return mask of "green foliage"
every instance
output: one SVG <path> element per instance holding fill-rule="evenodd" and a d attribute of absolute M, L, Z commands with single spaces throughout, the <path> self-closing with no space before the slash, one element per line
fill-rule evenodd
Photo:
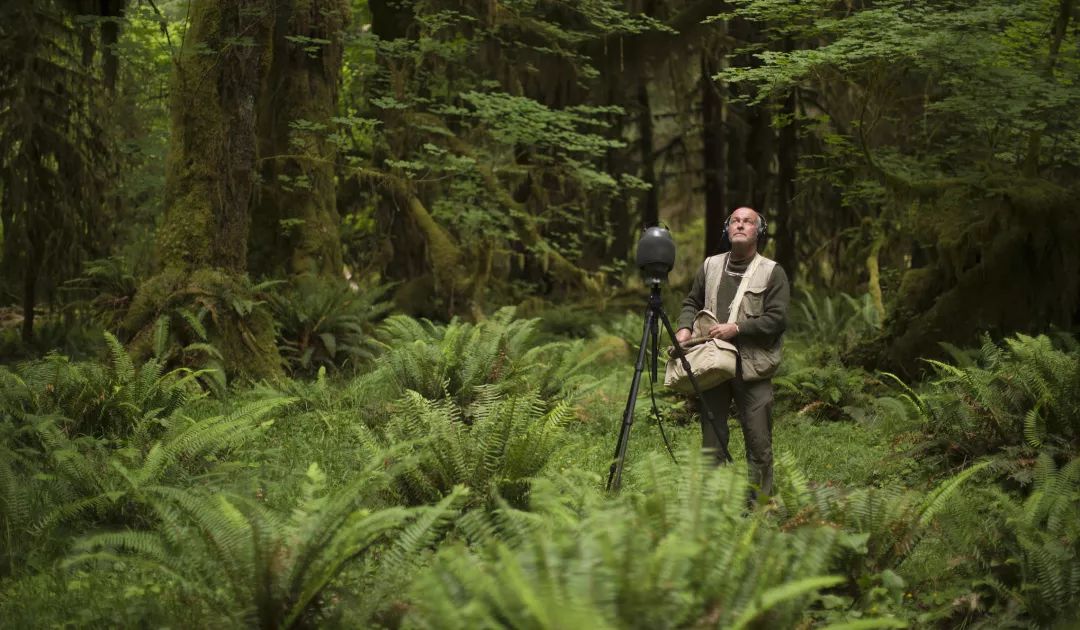
<path fill-rule="evenodd" d="M 165 365 L 178 365 L 185 369 L 194 370 L 193 374 L 199 382 L 209 390 L 222 396 L 227 385 L 225 368 L 223 355 L 210 340 L 206 321 L 210 311 L 206 308 L 200 308 L 196 314 L 186 307 L 177 307 L 158 316 L 150 332 L 153 356 L 156 360 Z"/>
<path fill-rule="evenodd" d="M 95 321 L 107 330 L 114 331 L 119 328 L 138 288 L 138 284 L 131 266 L 126 259 L 119 257 L 90 260 L 84 263 L 82 274 L 66 283 L 65 288 L 73 294 L 74 300 L 68 307 L 77 310 L 86 309 Z"/>
<path fill-rule="evenodd" d="M 930 360 L 936 376 L 922 395 L 903 385 L 905 398 L 925 421 L 928 440 L 924 447 L 946 461 L 966 460 L 1017 448 L 1076 451 L 1080 442 L 1080 352 L 1056 349 L 1048 337 L 1017 335 L 1000 346 L 986 338 L 976 360 L 962 367 Z"/>
<path fill-rule="evenodd" d="M 449 284 L 476 281 L 471 294 L 514 295 L 548 277 L 561 286 L 580 284 L 582 271 L 573 265 L 608 238 L 608 202 L 644 188 L 634 173 L 612 173 L 607 164 L 611 151 L 626 144 L 613 123 L 627 115 L 626 108 L 584 97 L 590 85 L 602 78 L 591 49 L 607 49 L 616 38 L 662 28 L 657 21 L 614 0 L 593 0 L 554 6 L 532 3 L 443 5 L 392 5 L 372 13 L 379 39 L 361 37 L 344 55 L 358 63 L 344 71 L 344 100 L 355 106 L 341 128 L 347 175 L 379 187 L 381 195 L 364 195 L 364 205 L 376 206 L 378 229 L 415 237 L 414 225 L 423 229 L 427 252 L 395 250 L 391 259 L 382 248 L 370 248 L 362 264 L 394 277 L 415 277 L 420 269 L 451 277 L 436 281 L 437 307 L 453 313 L 459 297 Z M 412 215 L 404 224 L 389 212 L 391 196 Z M 471 255 L 453 261 L 458 247 Z M 364 120 L 377 120 L 377 125 L 356 124 Z"/>
<path fill-rule="evenodd" d="M 80 541 L 71 563 L 117 559 L 132 556 L 178 579 L 185 588 L 222 605 L 233 621 L 265 628 L 289 628 L 314 623 L 323 604 L 320 595 L 348 562 L 369 552 L 390 532 L 413 520 L 389 555 L 390 563 L 429 538 L 426 532 L 440 522 L 441 513 L 452 510 L 460 491 L 427 512 L 394 507 L 374 511 L 363 506 L 380 475 L 368 469 L 350 484 L 328 493 L 325 475 L 314 465 L 310 466 L 300 499 L 289 513 L 279 513 L 247 497 L 167 488 L 156 489 L 150 502 L 161 524 L 156 531 L 128 531 L 93 535 Z"/>
<path fill-rule="evenodd" d="M 866 391 L 872 380 L 868 374 L 859 368 L 848 368 L 838 363 L 830 363 L 822 367 L 805 367 L 775 378 L 774 383 L 778 390 L 778 399 L 789 403 L 798 409 L 798 413 L 833 420 L 860 415 L 860 409 L 869 406 L 871 400 Z"/>
<path fill-rule="evenodd" d="M 497 541 L 482 549 L 448 548 L 438 555 L 430 573 L 417 581 L 414 609 L 406 621 L 418 627 L 470 628 L 502 626 L 541 628 L 587 627 L 608 628 L 620 627 L 665 628 L 694 626 L 727 627 L 791 627 L 818 591 L 843 581 L 828 574 L 837 539 L 831 528 L 805 528 L 788 534 L 779 531 L 760 518 L 741 516 L 747 487 L 741 473 L 704 466 L 701 456 L 688 454 L 690 462 L 679 472 L 656 457 L 648 458 L 646 476 L 639 490 L 579 515 L 563 506 L 561 518 L 530 530 L 516 548 Z"/>
<path fill-rule="evenodd" d="M 804 290 L 800 298 L 793 301 L 794 308 L 791 319 L 791 332 L 804 337 L 809 343 L 823 346 L 838 354 L 856 342 L 876 334 L 880 323 L 870 295 L 864 294 L 858 298 L 845 293 L 821 296 L 810 290 Z"/>
<path fill-rule="evenodd" d="M 450 398 L 461 408 L 467 408 L 476 398 L 479 386 L 493 386 L 504 392 L 522 392 L 531 387 L 539 390 L 542 396 L 549 397 L 568 391 L 591 380 L 586 371 L 590 361 L 603 352 L 603 348 L 588 352 L 583 341 L 557 342 L 535 345 L 537 319 L 515 319 L 512 306 L 498 310 L 492 317 L 474 325 L 455 319 L 444 325 L 400 315 L 390 317 L 380 326 L 377 336 L 384 351 L 378 363 L 396 386 L 398 395 L 410 389 L 430 400 Z"/>
<path fill-rule="evenodd" d="M 117 522 L 135 522 L 146 515 L 140 504 L 166 479 L 178 480 L 204 472 L 215 464 L 216 456 L 245 442 L 271 422 L 262 419 L 271 412 L 293 401 L 285 398 L 264 398 L 237 407 L 224 414 L 194 419 L 178 413 L 162 421 L 142 420 L 135 426 L 131 440 L 121 448 L 110 451 L 102 441 L 83 438 L 70 439 L 51 417 L 35 418 L 33 428 L 39 440 L 49 473 L 45 479 L 56 502 L 52 509 L 42 517 L 37 527 L 44 528 L 56 522 L 72 520 L 81 517 Z"/>
<path fill-rule="evenodd" d="M 971 467 L 941 483 L 924 496 L 893 487 L 877 488 L 863 488 L 846 492 L 834 486 L 813 487 L 788 456 L 780 456 L 782 473 L 778 494 L 783 512 L 787 517 L 782 526 L 786 531 L 812 523 L 828 524 L 844 532 L 845 552 L 842 563 L 852 582 L 865 590 L 872 582 L 874 576 L 885 570 L 894 570 L 906 559 L 921 539 L 931 532 L 936 518 L 949 504 L 964 483 L 989 465 L 987 461 Z"/>
<path fill-rule="evenodd" d="M 460 485 L 469 488 L 476 502 L 493 502 L 496 495 L 520 506 L 528 492 L 530 480 L 541 472 L 558 449 L 568 443 L 564 427 L 570 417 L 571 407 L 567 401 L 561 402 L 545 413 L 546 402 L 535 393 L 505 395 L 496 387 L 479 388 L 477 398 L 467 407 L 460 407 L 448 400 L 433 403 L 415 392 L 409 392 L 397 407 L 394 416 L 382 430 L 377 441 L 390 445 L 413 442 L 416 458 L 396 479 L 394 491 L 405 504 L 415 505 L 439 500 Z M 383 447 L 375 446 L 373 450 L 377 452 Z"/>
<path fill-rule="evenodd" d="M 1021 502 L 1003 498 L 999 503 L 1006 515 L 1004 522 L 1009 531 L 1005 546 L 1019 562 L 1020 580 L 1011 584 L 988 582 L 1003 599 L 1017 601 L 1030 618 L 1043 627 L 1064 621 L 1075 621 L 1080 600 L 1080 459 L 1075 459 L 1059 469 L 1048 455 L 1042 454 L 1035 467 L 1035 482 L 1030 495 Z"/>
<path fill-rule="evenodd" d="M 948 592 L 948 598 L 939 600 L 923 595 L 931 607 L 924 620 L 950 625 L 979 622 L 988 627 L 1069 627 L 1075 624 L 1079 592 L 1076 574 L 1080 564 L 1080 481 L 1078 459 L 1060 467 L 1045 453 L 1027 464 L 1032 468 L 1033 482 L 1026 495 L 1016 496 L 993 486 L 974 489 L 963 502 L 941 514 L 940 541 L 927 541 L 925 552 L 912 558 L 904 568 L 921 591 Z"/>
<path fill-rule="evenodd" d="M 128 353 L 111 333 L 104 333 L 109 352 L 109 362 L 104 366 L 94 363 L 73 363 L 62 355 L 51 354 L 44 359 L 18 365 L 14 370 L 0 367 L 0 412 L 7 416 L 20 419 L 36 416 L 53 416 L 58 418 L 65 431 L 89 435 L 112 436 L 129 434 L 138 424 L 167 418 L 201 390 L 193 382 L 200 374 L 183 368 L 166 372 L 162 363 L 153 358 L 136 367 Z"/>
<path fill-rule="evenodd" d="M 358 364 L 373 357 L 374 345 L 372 334 L 373 323 L 388 312 L 392 305 L 382 300 L 388 287 L 364 291 L 354 289 L 343 282 L 314 276 L 303 276 L 293 280 L 287 288 L 269 293 L 269 304 L 276 323 L 280 351 L 294 374 L 312 375 L 320 368 L 334 369 L 350 366 L 355 369 Z"/>

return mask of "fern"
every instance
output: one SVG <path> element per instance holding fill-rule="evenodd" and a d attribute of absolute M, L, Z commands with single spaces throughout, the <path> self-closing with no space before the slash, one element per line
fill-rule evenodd
<path fill-rule="evenodd" d="M 747 487 L 744 477 L 732 470 L 707 467 L 698 453 L 686 453 L 690 463 L 679 472 L 658 458 L 648 460 L 638 493 L 625 492 L 613 501 L 585 503 L 585 513 L 546 521 L 546 526 L 525 528 L 514 546 L 492 538 L 480 551 L 451 546 L 438 554 L 433 567 L 415 583 L 415 604 L 405 622 L 418 627 L 614 627 L 754 626 L 787 627 L 795 624 L 817 591 L 842 580 L 824 575 L 835 550 L 835 532 L 829 528 L 806 528 L 793 533 L 779 532 L 760 519 L 740 516 Z"/>
<path fill-rule="evenodd" d="M 88 516 L 103 519 L 138 520 L 124 513 L 131 503 L 145 500 L 146 494 L 167 478 L 175 478 L 178 472 L 197 472 L 202 457 L 231 448 L 251 438 L 260 427 L 260 421 L 271 412 L 290 403 L 291 399 L 278 397 L 260 400 L 240 406 L 228 413 L 193 421 L 180 415 L 171 419 L 164 437 L 147 445 L 144 450 L 130 449 L 109 453 L 97 443 L 69 439 L 50 418 L 38 418 L 35 422 L 35 429 L 52 464 L 64 501 L 41 517 L 35 528 L 42 530 L 57 522 Z"/>
<path fill-rule="evenodd" d="M 443 326 L 398 315 L 388 318 L 379 328 L 377 335 L 384 352 L 377 363 L 389 374 L 398 395 L 412 389 L 428 399 L 450 398 L 461 408 L 469 407 L 481 387 L 495 387 L 505 393 L 519 393 L 534 387 L 547 397 L 577 389 L 592 379 L 584 372 L 590 361 L 604 351 L 603 347 L 587 353 L 582 342 L 535 343 L 537 319 L 514 319 L 514 308 L 502 308 L 485 321 L 475 324 L 454 320 Z"/>
<path fill-rule="evenodd" d="M 857 583 L 862 576 L 896 568 L 908 558 L 915 547 L 933 528 L 937 518 L 955 499 L 960 488 L 971 479 L 989 466 L 991 462 L 982 462 L 944 481 L 924 496 L 891 488 L 860 488 L 846 493 L 834 487 L 811 488 L 803 475 L 799 473 L 790 454 L 782 454 L 777 457 L 779 471 L 778 496 L 781 502 L 781 513 L 785 519 L 782 528 L 790 531 L 815 522 L 827 522 L 847 533 L 843 542 L 846 549 L 844 563 L 850 577 Z"/>
<path fill-rule="evenodd" d="M 535 393 L 504 395 L 496 386 L 477 388 L 477 398 L 469 408 L 463 409 L 449 401 L 429 401 L 415 392 L 409 392 L 401 402 L 397 413 L 382 430 L 381 445 L 413 443 L 418 457 L 414 465 L 402 471 L 396 486 L 401 499 L 408 504 L 415 505 L 439 500 L 455 486 L 462 485 L 471 489 L 473 503 L 489 501 L 495 492 L 515 503 L 521 503 L 528 491 L 530 479 L 540 473 L 553 456 L 566 442 L 567 436 L 563 427 L 570 413 L 569 404 L 564 402 L 545 412 L 545 405 Z"/>
<path fill-rule="evenodd" d="M 327 493 L 325 477 L 314 463 L 308 470 L 304 491 L 292 510 L 283 514 L 240 496 L 167 488 L 156 488 L 147 499 L 162 523 L 160 530 L 99 534 L 82 539 L 76 546 L 77 554 L 68 560 L 68 565 L 134 556 L 209 598 L 217 600 L 224 589 L 222 604 L 236 608 L 237 617 L 264 628 L 288 628 L 307 624 L 323 604 L 319 596 L 349 561 L 368 553 L 389 534 L 413 521 L 391 548 L 405 554 L 430 542 L 444 526 L 463 492 L 453 491 L 443 503 L 423 511 L 394 508 L 370 511 L 360 503 L 370 492 L 369 486 L 382 483 L 370 469 L 336 492 Z M 403 563 L 399 555 L 390 556 Z"/>
<path fill-rule="evenodd" d="M 902 395 L 912 403 L 924 420 L 929 436 L 925 448 L 940 455 L 947 464 L 959 463 L 959 457 L 968 460 L 1017 448 L 1071 450 L 1080 443 L 1080 354 L 1056 349 L 1047 336 L 1031 337 L 1018 334 L 1000 346 L 986 339 L 975 358 L 959 366 L 933 361 L 926 362 L 936 371 L 936 379 L 929 383 L 924 394 L 917 394 L 904 384 Z"/>
<path fill-rule="evenodd" d="M 279 347 L 294 374 L 312 374 L 321 368 L 338 369 L 348 366 L 355 367 L 373 357 L 375 349 L 373 334 L 374 322 L 383 317 L 390 308 L 390 304 L 382 300 L 390 286 L 386 286 L 363 292 L 338 281 L 315 277 L 301 277 L 284 287 L 275 289 L 267 294 L 267 299 L 276 322 Z"/>
<path fill-rule="evenodd" d="M 13 372 L 0 367 L 0 373 L 10 386 L 0 391 L 0 410 L 15 417 L 52 416 L 64 418 L 65 431 L 111 437 L 126 436 L 143 422 L 165 420 L 190 401 L 204 394 L 196 381 L 204 373 L 184 368 L 165 371 L 162 363 L 154 358 L 137 367 L 127 352 L 112 334 L 105 332 L 105 338 L 109 351 L 109 363 L 105 368 L 93 363 L 73 363 L 63 356 L 52 354 L 42 360 L 18 365 Z"/>

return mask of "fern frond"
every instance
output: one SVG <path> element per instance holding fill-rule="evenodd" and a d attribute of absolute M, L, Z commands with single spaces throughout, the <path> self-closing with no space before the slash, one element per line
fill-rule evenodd
<path fill-rule="evenodd" d="M 966 481 L 987 467 L 992 462 L 984 461 L 967 469 L 943 483 L 929 493 L 919 508 L 919 524 L 924 527 L 932 521 L 950 498 Z"/>
<path fill-rule="evenodd" d="M 117 380 L 120 384 L 125 384 L 133 380 L 135 375 L 135 369 L 131 358 L 115 336 L 108 332 L 104 332 L 104 336 L 109 349 L 113 370 Z"/>

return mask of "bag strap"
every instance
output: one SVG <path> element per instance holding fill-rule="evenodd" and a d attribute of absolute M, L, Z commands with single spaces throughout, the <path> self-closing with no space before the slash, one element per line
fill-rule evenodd
<path fill-rule="evenodd" d="M 750 278 L 756 270 L 758 265 L 762 258 L 759 254 L 755 254 L 754 258 L 751 262 L 742 278 L 735 296 L 729 307 L 729 315 L 727 323 L 734 323 L 737 316 L 739 306 L 748 286 Z"/>
<path fill-rule="evenodd" d="M 705 309 L 712 313 L 716 313 L 716 298 L 723 273 L 725 267 L 728 253 L 717 256 L 711 256 L 705 260 Z M 720 271 L 716 273 L 710 273 L 713 265 L 714 261 L 719 263 Z"/>

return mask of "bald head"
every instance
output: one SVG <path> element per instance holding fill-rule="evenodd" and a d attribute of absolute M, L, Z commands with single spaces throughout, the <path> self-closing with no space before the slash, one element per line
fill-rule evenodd
<path fill-rule="evenodd" d="M 726 229 L 728 238 L 732 246 L 732 257 L 737 260 L 753 256 L 757 251 L 762 223 L 762 217 L 757 211 L 749 207 L 739 207 L 732 212 L 727 221 Z"/>

